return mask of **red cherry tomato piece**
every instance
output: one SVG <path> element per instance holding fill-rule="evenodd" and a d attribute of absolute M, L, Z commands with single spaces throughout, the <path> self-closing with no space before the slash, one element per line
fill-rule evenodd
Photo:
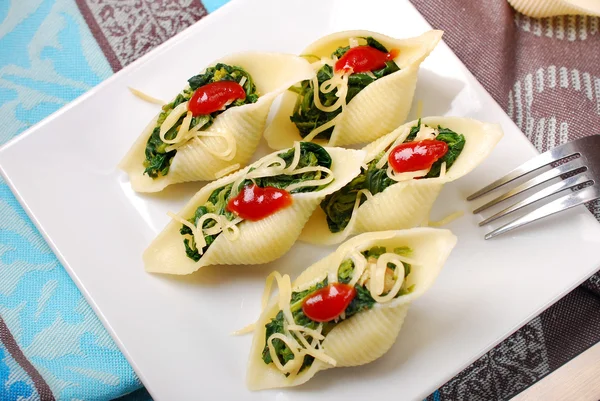
<path fill-rule="evenodd" d="M 285 190 L 272 187 L 266 187 L 262 188 L 255 185 L 249 185 L 244 187 L 242 191 L 235 197 L 229 200 L 227 205 L 227 209 L 245 220 L 255 221 L 263 219 L 292 204 L 292 196 Z"/>
<path fill-rule="evenodd" d="M 384 67 L 386 62 L 394 59 L 398 55 L 399 51 L 394 49 L 389 53 L 381 51 L 369 46 L 358 46 L 348 50 L 335 64 L 335 71 L 348 70 L 352 70 L 353 73 L 358 73 L 370 71 Z"/>
<path fill-rule="evenodd" d="M 356 289 L 349 285 L 341 283 L 334 283 L 316 291 L 304 300 L 302 307 L 304 314 L 313 321 L 322 322 L 330 321 L 336 318 L 345 310 L 356 295 Z"/>
<path fill-rule="evenodd" d="M 192 96 L 188 104 L 188 108 L 192 113 L 193 116 L 210 114 L 216 111 L 221 110 L 228 104 L 238 99 L 245 99 L 246 94 L 242 86 L 233 81 L 218 81 L 199 87 Z"/>
<path fill-rule="evenodd" d="M 411 172 L 430 168 L 433 164 L 447 153 L 448 149 L 447 143 L 442 141 L 430 139 L 426 140 L 404 143 L 397 146 L 390 153 L 388 159 L 388 163 L 396 173 Z"/>

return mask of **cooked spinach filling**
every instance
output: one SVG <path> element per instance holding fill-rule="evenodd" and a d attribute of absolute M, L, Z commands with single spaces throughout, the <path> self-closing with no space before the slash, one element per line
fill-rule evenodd
<path fill-rule="evenodd" d="M 322 334 L 326 336 L 340 321 L 332 321 L 324 323 L 320 323 L 312 320 L 305 315 L 302 309 L 302 305 L 305 299 L 316 291 L 327 286 L 328 282 L 327 277 L 312 287 L 300 292 L 292 292 L 290 306 L 295 323 L 314 330 L 321 324 L 323 324 Z M 376 302 L 372 297 L 366 284 L 357 284 L 355 285 L 356 295 L 344 312 L 346 320 L 359 312 L 371 309 Z M 284 319 L 283 312 L 279 311 L 277 315 L 265 326 L 266 333 L 265 344 L 262 354 L 263 361 L 268 364 L 273 362 L 266 342 L 271 335 L 277 333 L 284 333 Z M 284 342 L 278 339 L 273 339 L 273 346 L 281 364 L 285 364 L 290 360 L 294 359 L 294 354 Z M 345 284 L 351 281 L 354 270 L 354 262 L 350 259 L 345 259 L 338 268 L 338 281 Z M 374 262 L 383 254 L 387 252 L 387 248 L 374 246 L 362 253 L 369 262 Z M 413 252 L 409 247 L 393 248 L 393 252 L 399 255 L 408 256 Z M 313 356 L 305 355 L 304 360 L 299 372 L 311 366 L 314 360 Z M 405 281 L 396 297 L 411 293 L 414 286 L 408 286 Z M 403 262 L 405 279 L 410 273 L 411 265 Z M 389 262 L 388 267 L 394 271 L 395 266 Z M 308 343 L 312 341 L 312 337 L 307 336 Z"/>
<path fill-rule="evenodd" d="M 326 112 L 317 108 L 314 102 L 314 91 L 319 88 L 313 88 L 312 81 L 306 80 L 301 82 L 300 86 L 294 86 L 288 89 L 298 94 L 297 100 L 292 115 L 290 119 L 297 127 L 300 133 L 303 138 L 320 126 L 330 121 L 343 111 L 341 107 L 331 112 Z M 394 61 L 388 61 L 383 68 L 371 71 L 372 75 L 365 73 L 359 73 L 351 74 L 348 79 L 348 91 L 346 97 L 347 104 L 364 88 L 376 80 L 393 73 L 400 69 Z M 317 73 L 317 79 L 320 87 L 322 83 L 332 78 L 334 75 L 333 67 L 329 65 L 324 65 Z M 336 89 L 328 93 L 323 93 L 319 91 L 319 97 L 323 106 L 327 107 L 333 105 L 338 99 Z M 387 53 L 388 51 L 383 45 L 371 37 L 366 37 L 367 45 L 376 49 Z M 332 57 L 341 58 L 351 47 L 339 47 L 336 51 L 332 53 Z M 334 127 L 330 127 L 317 135 L 316 138 L 329 139 L 333 131 Z"/>
<path fill-rule="evenodd" d="M 196 226 L 202 216 L 208 213 L 212 213 L 225 216 L 230 222 L 237 217 L 227 209 L 227 204 L 232 197 L 231 192 L 234 184 L 231 183 L 213 191 L 206 202 L 197 208 L 192 218 L 188 220 Z M 293 184 L 305 181 L 323 179 L 324 172 L 319 171 L 312 171 L 299 174 L 283 175 L 253 178 L 252 180 L 246 179 L 240 183 L 238 193 L 244 187 L 253 183 L 259 187 L 272 187 L 284 189 Z M 332 163 L 331 157 L 327 151 L 318 144 L 306 142 L 300 142 L 300 151 L 301 155 L 297 167 L 298 169 L 311 166 L 319 166 L 330 168 Z M 189 227 L 182 225 L 179 233 L 184 237 L 183 241 L 185 246 L 187 256 L 197 262 L 202 256 L 196 246 L 192 231 Z M 286 167 L 292 163 L 294 157 L 295 149 L 293 148 L 278 154 L 286 163 Z M 308 192 L 319 191 L 322 187 L 308 186 L 294 189 L 289 193 Z M 205 235 L 206 244 L 202 249 L 202 254 L 204 254 L 219 234 Z M 203 224 L 203 229 L 211 228 L 216 224 L 214 220 L 208 219 Z"/>
<path fill-rule="evenodd" d="M 383 191 L 397 182 L 387 176 L 387 162 L 381 169 L 375 166 L 388 149 L 386 149 L 372 161 L 367 164 L 367 169 L 362 169 L 360 174 L 340 190 L 324 198 L 320 205 L 327 217 L 327 222 L 330 232 L 334 233 L 343 231 L 350 221 L 359 190 L 367 189 L 373 195 Z M 449 148 L 447 153 L 433 164 L 425 178 L 439 177 L 442 163 L 446 162 L 446 170 L 449 170 L 464 148 L 465 142 L 465 137 L 449 129 L 438 125 L 437 129 L 439 133 L 435 139 L 446 142 Z M 411 128 L 409 135 L 405 142 L 413 141 L 420 129 L 421 119 L 417 124 Z M 360 205 L 367 199 L 362 197 Z M 403 207 L 400 203 L 397 207 Z"/>
<path fill-rule="evenodd" d="M 167 151 L 168 144 L 164 143 L 160 137 L 160 127 L 172 110 L 180 104 L 190 100 L 196 89 L 209 83 L 221 81 L 232 81 L 239 82 L 245 77 L 243 87 L 246 93 L 246 98 L 237 100 L 226 106 L 224 110 L 217 111 L 208 115 L 199 115 L 192 118 L 190 129 L 202 123 L 201 131 L 207 129 L 217 116 L 228 108 L 256 102 L 259 96 L 252 78 L 249 73 L 240 67 L 219 63 L 212 67 L 208 67 L 204 73 L 194 76 L 188 80 L 189 87 L 185 89 L 170 103 L 163 106 L 155 127 L 147 142 L 145 152 L 146 158 L 143 163 L 145 168 L 144 173 L 155 179 L 168 174 L 172 160 L 176 154 L 177 150 Z M 185 116 L 185 113 L 174 126 L 165 134 L 165 138 L 169 140 L 175 138 Z"/>

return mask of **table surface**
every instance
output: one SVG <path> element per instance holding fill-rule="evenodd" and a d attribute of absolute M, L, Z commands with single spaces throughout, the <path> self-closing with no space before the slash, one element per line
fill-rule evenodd
<path fill-rule="evenodd" d="M 539 400 L 552 401 L 566 400 L 577 401 L 595 401 L 600 400 L 600 361 L 600 343 L 598 343 L 540 381 L 516 396 L 510 401 L 535 401 Z"/>

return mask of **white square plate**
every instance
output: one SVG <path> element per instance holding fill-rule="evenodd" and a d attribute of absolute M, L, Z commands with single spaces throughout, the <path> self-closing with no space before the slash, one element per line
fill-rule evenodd
<path fill-rule="evenodd" d="M 268 265 L 239 267 L 208 267 L 193 275 L 179 278 L 145 274 L 140 254 L 168 220 L 166 211 L 178 211 L 200 184 L 181 185 L 154 196 L 133 194 L 125 176 L 115 166 L 158 108 L 129 94 L 128 85 L 167 100 L 180 90 L 187 79 L 220 55 L 243 50 L 265 50 L 297 53 L 313 40 L 337 30 L 369 29 L 397 37 L 414 36 L 431 28 L 408 2 L 371 1 L 319 1 L 237 0 L 199 22 L 0 149 L 0 169 L 22 204 L 157 401 L 194 400 L 216 395 L 223 399 L 257 399 L 302 400 L 312 398 L 358 400 L 386 395 L 406 399 L 424 398 L 460 370 L 594 272 L 600 264 L 600 227 L 583 206 L 491 241 L 482 240 L 486 228 L 476 227 L 480 218 L 469 213 L 473 206 L 464 201 L 467 195 L 536 154 L 533 147 L 443 42 L 423 64 L 415 98 L 424 101 L 424 115 L 448 114 L 501 123 L 506 135 L 488 160 L 467 177 L 446 187 L 434 208 L 433 219 L 461 209 L 466 215 L 450 225 L 460 241 L 434 287 L 413 305 L 395 346 L 381 359 L 364 367 L 323 371 L 307 384 L 295 389 L 249 393 L 245 387 L 245 370 L 251 337 L 233 337 L 228 334 L 257 318 L 264 277 L 273 269 L 295 275 L 332 250 L 298 243 L 285 257 Z"/>

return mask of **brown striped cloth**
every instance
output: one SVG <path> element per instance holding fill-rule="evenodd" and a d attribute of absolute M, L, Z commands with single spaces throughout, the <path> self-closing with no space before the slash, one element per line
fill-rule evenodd
<path fill-rule="evenodd" d="M 411 0 L 434 28 L 444 30 L 446 42 L 537 148 L 541 152 L 573 139 L 598 132 L 600 125 L 600 21 L 597 17 L 570 16 L 536 19 L 517 13 L 503 0 Z M 426 399 L 431 400 L 465 400 L 476 401 L 507 400 L 542 378 L 600 340 L 600 275 L 595 275 L 474 363 Z M 163 0 L 155 2 L 139 0 L 77 0 L 78 7 L 115 72 L 207 14 L 202 2 L 191 0 Z M 587 206 L 600 219 L 600 203 Z"/>

